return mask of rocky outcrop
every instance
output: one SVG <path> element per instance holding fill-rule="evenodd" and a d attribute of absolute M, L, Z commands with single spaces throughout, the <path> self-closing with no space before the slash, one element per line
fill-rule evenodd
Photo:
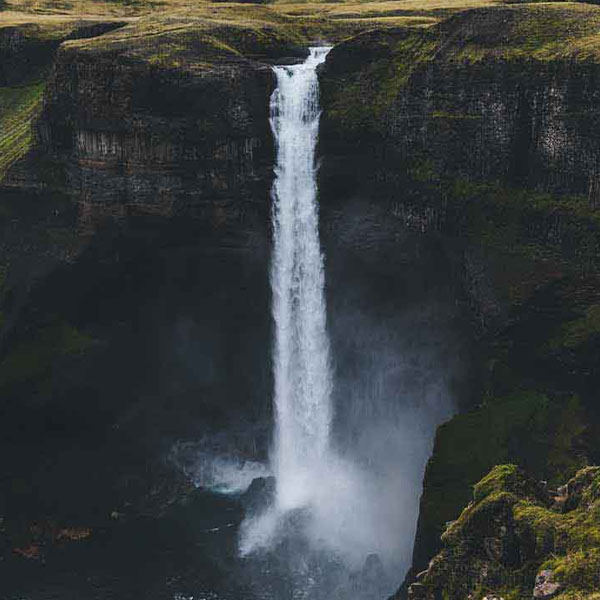
<path fill-rule="evenodd" d="M 591 514 L 597 508 L 599 468 L 591 467 L 582 470 L 566 485 L 571 500 L 567 508 L 557 508 L 553 501 L 556 492 L 537 482 L 513 465 L 502 465 L 495 468 L 475 486 L 472 500 L 455 521 L 449 523 L 442 537 L 443 549 L 408 589 L 408 597 L 415 600 L 431 600 L 442 597 L 452 600 L 465 597 L 480 598 L 486 597 L 555 598 L 590 597 L 600 584 L 597 568 L 599 545 L 597 521 Z M 577 488 L 583 493 L 573 493 Z"/>

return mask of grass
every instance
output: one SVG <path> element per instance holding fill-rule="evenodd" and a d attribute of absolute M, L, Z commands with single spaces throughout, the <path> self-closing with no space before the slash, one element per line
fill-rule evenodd
<path fill-rule="evenodd" d="M 246 25 L 246 19 L 271 22 L 275 19 L 286 19 L 288 25 L 305 34 L 307 38 L 319 39 L 323 34 L 331 41 L 336 41 L 373 28 L 389 28 L 403 26 L 429 26 L 452 14 L 465 9 L 501 4 L 502 0 L 433 0 L 426 2 L 419 0 L 377 0 L 321 1 L 275 0 L 266 6 L 230 3 L 187 0 L 65 0 L 61 2 L 54 0 L 7 0 L 4 12 L 0 12 L 0 21 L 4 25 L 22 25 L 26 23 L 42 23 L 59 27 L 74 19 L 116 19 L 134 22 L 147 17 L 162 21 L 200 19 L 218 20 L 226 15 L 229 20 L 235 19 L 238 25 Z"/>
<path fill-rule="evenodd" d="M 354 0 L 337 2 L 312 0 L 305 2 L 294 0 L 276 0 L 268 5 L 269 10 L 295 16 L 312 16 L 322 18 L 329 16 L 359 15 L 386 16 L 402 16 L 434 14 L 439 17 L 464 9 L 497 4 L 498 0 L 433 0 L 426 2 L 419 0 L 392 0 L 385 2 L 378 0 Z M 61 3 L 54 0 L 7 0 L 6 5 L 8 9 L 14 12 L 54 16 L 60 15 L 89 16 L 137 17 L 152 14 L 164 14 L 167 10 L 169 15 L 186 12 L 189 16 L 199 16 L 216 6 L 208 1 L 180 0 L 65 0 Z"/>
<path fill-rule="evenodd" d="M 488 23 L 483 23 L 479 29 L 471 29 L 477 18 L 477 14 L 453 19 L 440 29 L 448 31 L 454 38 L 452 46 L 445 54 L 446 60 L 461 62 L 478 62 L 485 59 L 518 60 L 522 59 L 544 61 L 569 59 L 579 61 L 600 61 L 600 10 L 597 6 L 581 3 L 557 2 L 516 5 L 507 5 L 496 11 L 485 13 Z"/>
<path fill-rule="evenodd" d="M 41 108 L 43 93 L 46 83 L 37 81 L 18 87 L 10 87 L 0 88 L 0 182 L 2 180 L 11 165 L 27 154 L 33 143 L 33 136 L 32 123 Z"/>

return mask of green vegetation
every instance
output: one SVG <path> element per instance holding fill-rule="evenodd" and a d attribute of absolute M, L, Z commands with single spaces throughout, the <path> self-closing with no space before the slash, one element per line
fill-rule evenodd
<path fill-rule="evenodd" d="M 478 32 L 471 27 L 478 14 L 453 17 L 439 29 L 453 36 L 453 42 L 444 55 L 444 61 L 475 62 L 489 59 L 498 60 L 530 60 L 545 61 L 552 60 L 599 61 L 600 57 L 600 11 L 597 6 L 580 3 L 541 3 L 505 6 L 483 12 L 485 21 Z"/>
<path fill-rule="evenodd" d="M 388 128 L 388 111 L 394 113 L 394 103 L 404 95 L 404 89 L 410 86 L 415 75 L 430 68 L 451 64 L 461 65 L 479 63 L 483 66 L 496 62 L 569 61 L 592 63 L 600 62 L 600 7 L 581 3 L 559 2 L 555 3 L 527 3 L 488 7 L 462 12 L 430 27 L 407 27 L 400 24 L 393 30 L 368 31 L 346 41 L 335 50 L 339 57 L 347 57 L 347 69 L 342 73 L 335 73 L 335 83 L 328 88 L 326 79 L 324 87 L 329 118 L 339 123 L 339 127 L 346 132 L 386 136 Z M 428 116 L 433 120 L 460 120 L 477 119 L 479 115 L 458 114 L 448 109 L 440 103 Z"/>
<path fill-rule="evenodd" d="M 550 569 L 562 587 L 558 597 L 562 600 L 591 599 L 600 586 L 600 467 L 588 467 L 581 470 L 560 490 L 567 502 L 563 505 L 554 503 L 544 486 L 527 476 L 524 471 L 511 464 L 495 466 L 475 487 L 472 501 L 448 527 L 443 536 L 444 548 L 433 560 L 420 584 L 436 596 L 453 600 L 470 596 L 479 597 L 492 592 L 506 598 L 530 597 L 536 573 L 542 569 Z M 467 571 L 470 577 L 462 576 Z"/>
<path fill-rule="evenodd" d="M 21 86 L 0 88 L 0 182 L 12 164 L 27 154 L 33 143 L 33 136 L 32 123 L 41 108 L 43 93 L 45 86 L 45 82 L 35 82 Z"/>
<path fill-rule="evenodd" d="M 550 347 L 554 349 L 561 348 L 568 348 L 573 349 L 580 346 L 594 336 L 600 336 L 600 304 L 595 304 L 585 308 L 582 316 L 562 324 L 560 329 L 560 333 L 550 341 Z"/>
<path fill-rule="evenodd" d="M 471 412 L 460 414 L 438 428 L 434 450 L 426 470 L 420 517 L 425 528 L 421 533 L 426 543 L 435 548 L 446 523 L 456 517 L 469 498 L 476 482 L 495 465 L 508 462 L 515 463 L 555 483 L 566 479 L 585 463 L 576 450 L 578 439 L 585 429 L 582 412 L 577 398 L 554 400 L 536 392 L 521 392 L 502 398 L 489 398 L 484 405 Z M 501 467 L 475 486 L 475 497 L 477 501 L 497 489 L 521 491 L 514 482 L 516 466 Z"/>
<path fill-rule="evenodd" d="M 81 53 L 118 52 L 120 57 L 166 67 L 185 68 L 210 68 L 211 64 L 222 59 L 244 56 L 252 58 L 265 58 L 283 52 L 294 52 L 295 46 L 302 43 L 302 35 L 283 20 L 279 20 L 270 12 L 260 7 L 249 7 L 248 11 L 240 10 L 235 13 L 224 11 L 212 19 L 193 18 L 180 21 L 165 22 L 161 19 L 147 18 L 97 38 L 69 41 L 64 44 L 65 50 L 76 49 Z"/>
<path fill-rule="evenodd" d="M 269 3 L 269 9 L 279 13 L 296 17 L 349 20 L 358 18 L 369 19 L 422 16 L 429 17 L 445 17 L 464 9 L 501 4 L 501 0 L 431 0 L 425 3 L 420 0 L 345 0 L 339 1 L 323 0 L 275 0 Z M 183 0 L 79 0 L 75 2 L 65 2 L 57 6 L 56 0 L 6 0 L 6 8 L 20 12 L 48 16 L 71 15 L 76 14 L 87 17 L 100 15 L 125 16 L 131 18 L 160 13 L 179 16 L 183 14 L 193 17 L 215 8 L 214 4 L 205 1 Z M 245 8 L 249 6 L 232 3 L 218 3 Z"/>
<path fill-rule="evenodd" d="M 529 481 L 523 479 L 518 466 L 513 464 L 507 464 L 494 467 L 489 473 L 474 486 L 473 491 L 473 498 L 476 503 L 491 495 L 504 491 L 525 496 L 531 496 L 535 497 L 538 495 L 536 491 L 530 489 Z"/>
<path fill-rule="evenodd" d="M 297 54 L 298 50 L 316 39 L 338 40 L 373 27 L 374 20 L 383 19 L 381 26 L 387 29 L 401 24 L 418 27 L 436 21 L 433 17 L 397 16 L 390 17 L 385 13 L 377 16 L 343 15 L 321 12 L 317 14 L 291 14 L 273 7 L 253 4 L 204 3 L 195 6 L 194 10 L 176 11 L 168 19 L 153 13 L 132 20 L 127 26 L 99 37 L 69 41 L 64 44 L 66 49 L 75 49 L 79 52 L 118 52 L 120 56 L 142 61 L 168 68 L 208 69 L 215 61 L 242 56 L 254 59 L 266 59 Z"/>

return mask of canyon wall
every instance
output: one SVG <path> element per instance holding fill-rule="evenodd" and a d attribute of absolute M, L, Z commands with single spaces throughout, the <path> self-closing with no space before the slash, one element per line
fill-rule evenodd
<path fill-rule="evenodd" d="M 514 461 L 551 483 L 567 479 L 585 462 L 598 460 L 597 432 L 600 413 L 597 398 L 599 343 L 597 313 L 600 300 L 598 194 L 597 172 L 600 157 L 598 107 L 600 58 L 594 36 L 599 16 L 595 7 L 577 5 L 537 7 L 530 5 L 466 11 L 426 30 L 403 29 L 365 33 L 334 47 L 322 72 L 323 105 L 321 190 L 324 209 L 343 210 L 344 203 L 375 205 L 393 222 L 441 241 L 464 287 L 463 301 L 469 308 L 481 359 L 472 375 L 480 387 L 474 398 L 463 398 L 461 413 L 438 429 L 433 454 L 426 471 L 410 581 L 441 548 L 440 535 L 470 499 L 471 487 L 495 464 Z"/>
<path fill-rule="evenodd" d="M 24 157 L 12 165 L 1 183 L 0 304 L 0 391 L 3 412 L 3 488 L 0 505 L 18 521 L 42 512 L 75 513 L 103 522 L 117 505 L 156 514 L 188 485 L 178 466 L 164 462 L 175 439 L 198 439 L 202 452 L 264 457 L 268 440 L 270 373 L 268 352 L 256 353 L 256 347 L 270 348 L 268 241 L 273 152 L 268 116 L 274 80 L 268 61 L 278 56 L 297 59 L 305 54 L 293 36 L 266 23 L 219 23 L 190 19 L 136 22 L 85 40 L 56 41 L 44 70 L 43 96 L 35 112 L 31 146 Z M 82 450 L 67 457 L 64 450 L 74 442 Z M 27 52 L 13 51 L 26 64 Z"/>
<path fill-rule="evenodd" d="M 147 39 L 141 34 L 139 42 L 135 40 L 136 31 L 124 31 L 89 42 L 64 44 L 58 54 L 53 76 L 47 89 L 45 105 L 37 127 L 41 150 L 63 168 L 67 190 L 79 204 L 82 224 L 101 216 L 154 215 L 167 217 L 185 215 L 199 217 L 223 229 L 230 223 L 229 233 L 243 238 L 244 233 L 264 235 L 273 152 L 268 120 L 269 99 L 274 84 L 271 70 L 266 64 L 247 58 L 218 40 L 223 31 L 211 30 L 209 35 L 200 28 L 188 25 L 174 32 L 168 29 Z M 234 31 L 248 46 L 253 45 L 254 55 L 298 53 L 288 40 L 270 39 L 268 31 L 262 40 L 252 39 L 253 31 Z M 134 42 L 123 43 L 128 35 Z"/>
<path fill-rule="evenodd" d="M 166 439 L 204 434 L 195 424 L 210 420 L 237 436 L 241 427 L 259 428 L 268 420 L 269 360 L 254 349 L 270 345 L 267 280 L 269 205 L 273 149 L 268 120 L 268 100 L 274 84 L 268 61 L 302 55 L 297 34 L 270 24 L 183 22 L 172 19 L 159 25 L 151 20 L 128 25 L 89 40 L 71 40 L 60 46 L 35 127 L 33 149 L 3 180 L 3 256 L 0 286 L 3 321 L 0 391 L 11 418 L 4 424 L 8 451 L 3 468 L 15 505 L 24 512 L 67 505 L 72 512 L 130 506 L 155 514 L 182 489 L 159 468 L 142 481 L 134 477 L 152 452 L 163 452 Z M 441 548 L 440 536 L 471 499 L 471 487 L 497 463 L 516 462 L 552 485 L 568 480 L 583 464 L 600 460 L 598 403 L 600 336 L 598 83 L 600 76 L 599 14 L 596 6 L 501 6 L 464 12 L 428 29 L 402 28 L 363 33 L 335 46 L 321 72 L 323 113 L 319 151 L 322 228 L 331 281 L 349 265 L 345 251 L 354 252 L 353 271 L 364 271 L 370 302 L 385 295 L 389 269 L 398 269 L 391 310 L 406 288 L 419 287 L 412 301 L 432 292 L 468 312 L 477 354 L 468 386 L 460 387 L 459 414 L 439 428 L 425 478 L 411 574 L 405 589 Z M 30 472 L 50 439 L 54 454 L 66 453 L 70 441 L 90 443 L 82 453 L 24 481 L 19 473 Z M 264 455 L 266 435 L 264 429 L 237 444 L 249 455 Z M 1 73 L 5 81 L 16 81 L 20 58 Z M 53 496 L 41 498 L 51 481 L 60 482 Z M 33 273 L 44 256 L 52 267 Z M 332 342 L 343 348 L 345 330 Z M 459 317 L 443 313 L 440 325 Z"/>

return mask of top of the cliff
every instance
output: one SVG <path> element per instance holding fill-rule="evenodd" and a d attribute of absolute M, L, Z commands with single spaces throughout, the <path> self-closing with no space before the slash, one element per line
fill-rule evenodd
<path fill-rule="evenodd" d="M 600 60 L 600 8 L 593 5 L 566 2 L 562 3 L 544 3 L 512 5 L 479 8 L 465 11 L 451 17 L 437 25 L 435 35 L 440 37 L 440 48 L 446 60 L 472 62 L 493 58 L 508 60 L 513 59 L 556 60 L 564 59 L 585 60 Z"/>
<path fill-rule="evenodd" d="M 7 25 L 40 24 L 47 28 L 56 27 L 74 20 L 93 19 L 106 21 L 119 19 L 132 21 L 150 17 L 156 20 L 166 17 L 184 20 L 228 18 L 261 20 L 293 26 L 308 39 L 327 39 L 332 42 L 374 28 L 387 28 L 401 26 L 429 26 L 460 11 L 479 7 L 503 4 L 506 0 L 300 0 L 243 1 L 236 3 L 216 1 L 178 0 L 74 0 L 58 3 L 54 0 L 0 0 L 0 28 Z"/>
<path fill-rule="evenodd" d="M 530 3 L 483 6 L 460 11 L 430 27 L 424 28 L 407 28 L 402 26 L 386 30 L 374 29 L 349 40 L 334 50 L 334 54 L 346 54 L 354 56 L 359 52 L 372 53 L 376 47 L 389 59 L 411 65 L 412 69 L 425 63 L 436 62 L 450 62 L 473 63 L 485 60 L 529 60 L 546 61 L 559 60 L 600 61 L 600 7 L 596 5 L 568 2 Z"/>

